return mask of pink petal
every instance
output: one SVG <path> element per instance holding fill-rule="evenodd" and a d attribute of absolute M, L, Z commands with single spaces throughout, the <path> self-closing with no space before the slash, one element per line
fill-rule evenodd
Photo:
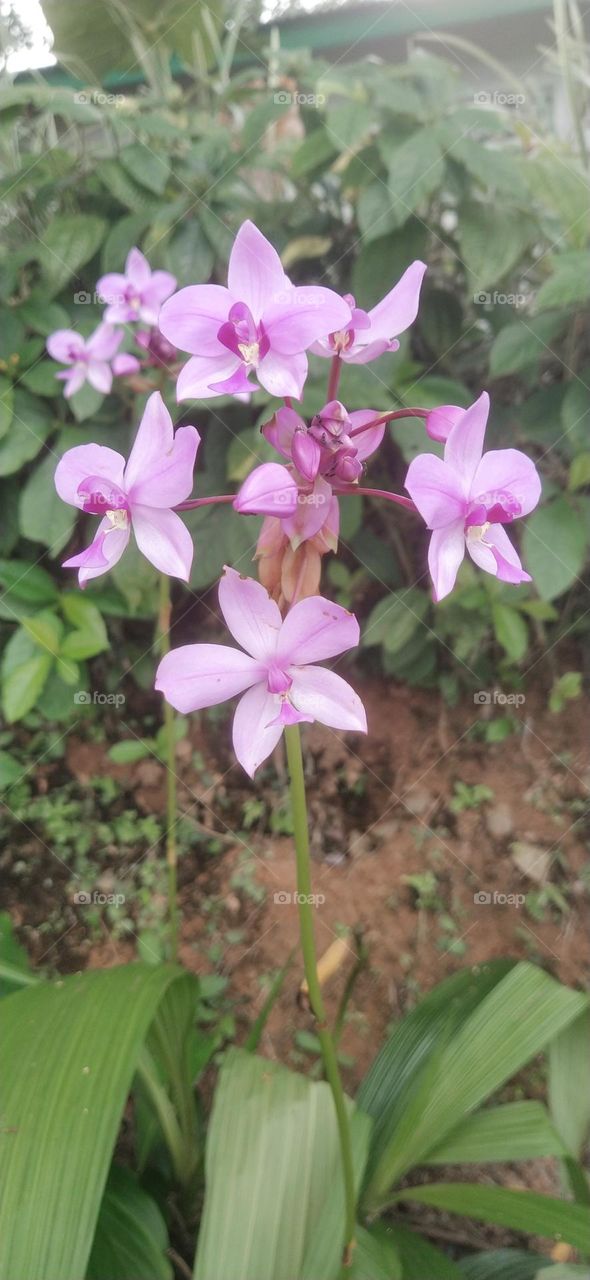
<path fill-rule="evenodd" d="M 130 533 L 129 528 L 121 529 L 114 529 L 106 517 L 99 525 L 92 543 L 81 553 L 63 562 L 63 567 L 75 567 L 79 568 L 78 579 L 80 587 L 84 587 L 88 581 L 100 576 L 117 563 L 123 554 L 128 544 Z"/>
<path fill-rule="evenodd" d="M 298 665 L 321 661 L 342 653 L 359 643 L 359 625 L 354 615 L 341 606 L 319 596 L 313 596 L 300 601 L 290 609 L 283 623 L 276 653 L 276 659 L 279 664 Z"/>
<path fill-rule="evenodd" d="M 382 442 L 386 424 L 382 424 L 353 437 L 353 443 L 359 458 L 364 460 L 373 454 Z M 354 411 L 350 414 L 352 429 L 356 429 L 361 426 L 376 419 L 380 416 L 377 410 L 366 409 Z"/>
<path fill-rule="evenodd" d="M 131 512 L 133 529 L 138 546 L 143 555 L 161 572 L 188 582 L 190 575 L 194 550 L 191 534 L 175 511 L 134 504 Z"/>
<path fill-rule="evenodd" d="M 521 517 L 532 511 L 539 501 L 541 490 L 540 477 L 532 460 L 519 450 L 509 449 L 488 451 L 483 456 L 476 471 L 472 484 L 472 500 L 486 497 L 486 506 L 492 507 L 495 501 L 501 503 L 503 496 L 508 495 L 516 500 L 521 508 L 518 513 Z"/>
<path fill-rule="evenodd" d="M 103 303 L 114 305 L 118 304 L 120 305 L 124 302 L 127 285 L 127 279 L 125 275 L 118 273 L 107 273 L 98 280 L 96 288 L 98 296 Z"/>
<path fill-rule="evenodd" d="M 362 345 L 362 337 L 360 341 L 355 341 L 351 346 L 341 353 L 341 357 L 344 362 L 354 364 L 365 364 L 379 357 L 385 353 L 399 349 L 399 343 L 390 342 L 389 340 L 383 339 L 368 342 Z"/>
<path fill-rule="evenodd" d="M 478 566 L 503 581 L 513 584 L 531 580 L 530 575 L 524 571 L 518 554 L 501 524 L 492 524 L 486 531 L 483 541 L 471 541 L 467 538 L 467 549 L 471 557 Z"/>
<path fill-rule="evenodd" d="M 65 377 L 64 396 L 69 399 L 73 395 L 84 385 L 87 377 L 87 369 L 85 365 L 81 365 L 73 368 Z"/>
<path fill-rule="evenodd" d="M 236 571 L 226 566 L 219 585 L 219 604 L 228 628 L 238 643 L 255 659 L 265 662 L 274 657 L 282 623 L 281 613 L 275 601 L 271 600 L 265 588 L 254 579 L 243 577 Z"/>
<path fill-rule="evenodd" d="M 301 476 L 310 483 L 314 481 L 318 473 L 322 456 L 320 445 L 308 432 L 304 431 L 294 433 L 292 444 L 292 456 L 294 465 Z"/>
<path fill-rule="evenodd" d="M 167 272 L 158 271 L 153 273 L 150 282 L 141 290 L 141 305 L 139 311 L 139 320 L 151 325 L 156 325 L 163 302 L 173 293 L 176 286 L 176 278 Z"/>
<path fill-rule="evenodd" d="M 415 320 L 418 310 L 422 281 L 427 268 L 425 263 L 417 259 L 409 266 L 393 289 L 369 312 L 371 326 L 367 333 L 371 341 L 381 338 L 388 339 L 395 337 L 404 332 Z"/>
<path fill-rule="evenodd" d="M 192 491 L 195 459 L 200 440 L 199 433 L 191 426 L 181 428 L 174 434 L 172 420 L 159 392 L 154 392 L 148 399 L 125 470 L 125 487 L 131 503 L 162 508 L 172 507 L 185 500 Z"/>
<path fill-rule="evenodd" d="M 112 363 L 112 369 L 114 376 L 120 377 L 133 375 L 140 370 L 141 366 L 140 360 L 131 353 L 121 353 L 114 357 Z"/>
<path fill-rule="evenodd" d="M 302 543 L 316 536 L 324 526 L 329 514 L 332 498 L 332 487 L 323 477 L 318 476 L 310 493 L 299 493 L 296 512 L 283 520 L 283 527 L 289 538 L 294 551 Z"/>
<path fill-rule="evenodd" d="M 275 748 L 283 732 L 283 724 L 275 720 L 281 704 L 278 696 L 267 692 L 266 683 L 258 683 L 248 690 L 239 702 L 234 716 L 232 737 L 236 757 L 248 775 L 253 778 L 257 769 Z"/>
<path fill-rule="evenodd" d="M 169 652 L 161 661 L 156 671 L 155 688 L 163 693 L 169 703 L 178 711 L 186 713 L 218 704 L 242 692 L 259 680 L 264 679 L 265 672 L 263 667 L 241 651 L 228 646 L 212 644 L 195 644 L 180 647 Z"/>
<path fill-rule="evenodd" d="M 252 514 L 273 515 L 281 517 L 290 516 L 297 510 L 298 488 L 295 480 L 287 468 L 277 463 L 265 463 L 254 469 L 243 483 L 233 503 L 233 508 L 241 514 Z"/>
<path fill-rule="evenodd" d="M 291 459 L 292 441 L 296 430 L 306 432 L 306 425 L 303 419 L 292 409 L 285 407 L 278 410 L 269 421 L 262 426 L 261 430 L 264 437 L 285 458 Z"/>
<path fill-rule="evenodd" d="M 58 464 L 55 473 L 55 485 L 58 494 L 63 501 L 77 507 L 82 508 L 84 499 L 78 497 L 78 489 L 82 482 L 90 476 L 97 476 L 108 480 L 120 491 L 123 487 L 125 461 L 121 454 L 105 446 L 94 444 L 76 446 L 65 453 Z"/>
<path fill-rule="evenodd" d="M 118 349 L 123 337 L 123 332 L 114 328 L 108 324 L 100 324 L 86 342 L 86 352 L 96 361 L 109 361 Z"/>
<path fill-rule="evenodd" d="M 219 356 L 221 345 L 217 339 L 217 331 L 226 320 L 233 300 L 227 289 L 220 285 L 208 285 L 184 287 L 162 304 L 158 320 L 158 326 L 164 336 L 177 348 L 201 357 L 209 355 Z"/>
<path fill-rule="evenodd" d="M 177 380 L 176 393 L 177 400 L 209 398 L 218 394 L 224 394 L 221 390 L 212 390 L 212 384 L 219 383 L 233 375 L 236 371 L 241 369 L 241 361 L 231 352 L 219 346 L 220 356 L 216 358 L 212 356 L 193 356 L 181 370 Z"/>
<path fill-rule="evenodd" d="M 434 598 L 437 603 L 451 592 L 455 584 L 457 574 L 465 553 L 465 537 L 463 520 L 461 519 L 444 528 L 436 529 L 431 535 L 428 557 L 429 567 L 434 587 Z"/>
<path fill-rule="evenodd" d="M 228 288 L 234 300 L 246 303 L 255 321 L 259 321 L 265 308 L 278 295 L 283 294 L 291 288 L 290 282 L 285 274 L 276 250 L 251 221 L 247 220 L 240 227 L 233 245 L 228 265 Z"/>
<path fill-rule="evenodd" d="M 444 453 L 445 463 L 455 471 L 459 477 L 465 493 L 469 492 L 476 470 L 481 459 L 490 404 L 488 394 L 483 391 L 479 398 L 464 413 L 452 428 L 448 436 Z"/>
<path fill-rule="evenodd" d="M 147 260 L 141 251 L 137 247 L 133 247 L 129 252 L 126 259 L 125 268 L 125 274 L 128 280 L 133 286 L 139 290 L 150 282 L 151 274 L 151 269 Z"/>
<path fill-rule="evenodd" d="M 408 469 L 405 486 L 412 499 L 429 528 L 433 529 L 447 526 L 465 513 L 465 499 L 462 492 L 460 480 L 448 464 L 433 454 L 422 454 L 413 459 Z"/>
<path fill-rule="evenodd" d="M 451 428 L 462 419 L 465 413 L 465 409 L 454 405 L 443 405 L 429 412 L 425 421 L 426 430 L 429 436 L 436 441 L 444 443 L 448 438 Z"/>
<path fill-rule="evenodd" d="M 57 361 L 69 364 L 73 362 L 70 352 L 72 348 L 83 357 L 85 353 L 84 343 L 79 333 L 72 330 L 62 329 L 54 332 L 47 338 L 46 348 L 50 356 Z"/>
<path fill-rule="evenodd" d="M 350 324 L 351 314 L 349 305 L 333 291 L 325 287 L 306 287 L 290 288 L 284 298 L 274 302 L 264 310 L 264 325 L 273 349 L 283 354 L 294 355 L 308 349 L 313 342 Z"/>
<path fill-rule="evenodd" d="M 367 732 L 366 714 L 360 698 L 349 684 L 335 672 L 325 668 L 316 666 L 308 666 L 292 671 L 293 683 L 289 696 L 298 711 L 332 728 L 362 732 Z"/>
<path fill-rule="evenodd" d="M 104 394 L 108 394 L 112 386 L 113 374 L 110 365 L 105 362 L 91 359 L 88 363 L 86 375 L 87 380 L 94 389 Z"/>
<path fill-rule="evenodd" d="M 270 394 L 279 398 L 289 396 L 295 399 L 301 399 L 305 382 L 307 377 L 308 367 L 307 356 L 303 353 L 292 355 L 279 354 L 271 349 L 258 365 L 256 372 L 257 377 L 260 383 Z"/>

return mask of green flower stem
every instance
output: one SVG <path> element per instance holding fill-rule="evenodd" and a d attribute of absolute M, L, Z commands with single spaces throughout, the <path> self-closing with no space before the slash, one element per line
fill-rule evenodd
<path fill-rule="evenodd" d="M 177 866 L 177 852 L 175 832 L 177 815 L 176 760 L 176 747 L 174 710 L 168 702 L 164 699 L 164 722 L 166 778 L 166 855 L 168 888 L 169 958 L 172 962 L 177 959 L 178 943 Z M 171 607 L 170 578 L 162 572 L 160 579 L 158 622 L 159 649 L 162 657 L 170 651 L 170 627 Z"/>
<path fill-rule="evenodd" d="M 333 1040 L 327 1024 L 325 1007 L 318 978 L 312 907 L 310 897 L 312 892 L 307 809 L 299 724 L 285 727 L 286 750 L 290 777 L 291 800 L 296 856 L 299 921 L 304 967 L 311 1007 L 316 1020 L 316 1028 L 321 1048 L 325 1074 L 333 1096 L 339 1135 L 345 1196 L 345 1225 L 343 1263 L 345 1267 L 351 1264 L 356 1218 L 356 1202 L 349 1118 Z"/>

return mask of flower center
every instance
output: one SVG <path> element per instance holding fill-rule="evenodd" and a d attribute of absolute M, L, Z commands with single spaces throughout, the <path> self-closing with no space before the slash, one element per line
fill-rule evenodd
<path fill-rule="evenodd" d="M 107 532 L 115 530 L 124 530 L 128 527 L 129 521 L 129 512 L 125 509 L 117 509 L 115 510 L 107 510 L 105 514 L 110 526 Z"/>
<path fill-rule="evenodd" d="M 468 543 L 484 542 L 485 538 L 485 535 L 490 527 L 490 521 L 487 521 L 480 525 L 468 525 L 466 531 L 466 535 Z"/>
<path fill-rule="evenodd" d="M 232 305 L 229 312 L 227 321 L 218 328 L 217 337 L 219 342 L 237 356 L 247 365 L 255 368 L 260 360 L 265 356 L 270 348 L 270 342 L 261 321 L 257 325 L 246 303 L 239 302 Z"/>
<path fill-rule="evenodd" d="M 238 343 L 238 351 L 245 363 L 256 366 L 260 357 L 260 344 L 257 342 L 249 343 Z"/>

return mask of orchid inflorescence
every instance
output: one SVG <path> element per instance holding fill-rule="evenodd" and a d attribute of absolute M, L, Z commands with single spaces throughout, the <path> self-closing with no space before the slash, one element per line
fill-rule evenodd
<path fill-rule="evenodd" d="M 509 584 L 530 580 L 503 526 L 533 510 L 540 496 L 540 479 L 532 461 L 515 448 L 482 452 L 490 402 L 485 391 L 469 408 L 405 409 L 382 414 L 371 408 L 349 410 L 337 397 L 342 363 L 366 363 L 399 347 L 399 337 L 416 319 L 425 264 L 416 260 L 379 304 L 368 313 L 326 287 L 292 285 L 276 251 L 257 228 L 247 220 L 238 231 L 230 256 L 227 288 L 212 283 L 175 290 L 176 280 L 166 271 L 152 271 L 138 248 L 129 253 L 124 274 L 108 274 L 98 281 L 98 294 L 107 304 L 104 321 L 85 342 L 75 331 L 59 330 L 48 339 L 48 352 L 68 368 L 58 373 L 69 397 L 86 382 L 106 394 L 114 376 L 134 378 L 150 367 L 176 374 L 180 351 L 191 355 L 177 375 L 177 400 L 229 395 L 246 401 L 260 386 L 283 402 L 261 431 L 282 461 L 263 463 L 252 470 L 236 494 L 190 499 L 199 434 L 193 425 L 175 429 L 159 390 L 150 394 L 129 458 L 97 443 L 69 449 L 58 464 L 55 483 L 62 500 L 102 518 L 91 544 L 64 564 L 78 569 L 80 587 L 110 569 L 124 553 L 132 530 L 141 553 L 162 573 L 189 581 L 193 554 L 192 538 L 179 512 L 210 503 L 231 503 L 239 514 L 264 516 L 256 551 L 260 582 L 226 568 L 219 587 L 219 603 L 227 625 L 242 649 L 210 644 L 187 645 L 166 655 L 158 667 L 155 686 L 179 712 L 190 712 L 242 694 L 234 719 L 233 741 L 236 755 L 250 776 L 276 746 L 285 725 L 313 719 L 335 728 L 366 731 L 365 712 L 357 695 L 338 674 L 314 664 L 342 653 L 358 643 L 359 627 L 351 613 L 319 595 L 322 557 L 338 547 L 340 499 L 353 493 L 382 497 L 421 515 L 431 533 L 428 561 L 437 602 L 450 593 L 466 550 L 477 566 Z M 379 449 L 388 422 L 401 417 L 420 417 L 430 438 L 444 444 L 444 458 L 428 451 L 412 459 L 406 478 L 407 495 L 361 487 L 367 459 Z M 307 351 L 330 360 L 327 402 L 308 423 L 292 405 L 302 397 L 308 371 Z M 138 352 L 119 352 L 126 330 L 132 333 Z"/>

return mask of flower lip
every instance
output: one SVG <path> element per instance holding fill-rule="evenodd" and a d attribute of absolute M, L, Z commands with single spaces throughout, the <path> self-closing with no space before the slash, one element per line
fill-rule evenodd
<path fill-rule="evenodd" d="M 77 493 L 82 505 L 82 509 L 85 513 L 104 516 L 106 514 L 121 511 L 128 512 L 129 506 L 126 494 L 108 479 L 98 476 L 89 476 L 82 481 L 78 487 Z"/>

